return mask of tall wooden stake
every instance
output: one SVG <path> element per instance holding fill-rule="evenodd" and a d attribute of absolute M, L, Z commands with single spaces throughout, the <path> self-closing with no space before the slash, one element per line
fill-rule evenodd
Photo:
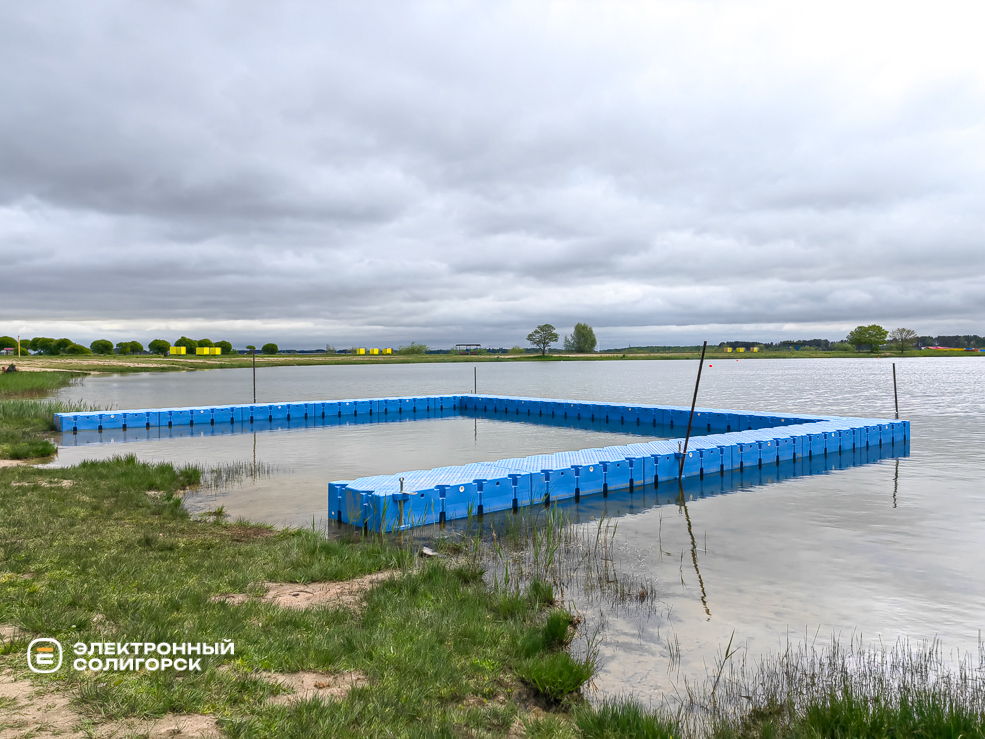
<path fill-rule="evenodd" d="M 895 364 L 894 362 L 892 366 L 893 372 L 894 391 L 895 413 L 895 419 L 898 420 L 899 418 L 898 403 L 898 397 L 896 375 Z"/>
<path fill-rule="evenodd" d="M 679 469 L 679 479 L 683 479 L 683 471 L 688 449 L 689 438 L 691 433 L 694 414 L 700 381 L 707 344 L 706 340 L 703 345 L 692 403 L 688 426 Z"/>
<path fill-rule="evenodd" d="M 256 405 L 256 365 L 255 358 L 256 350 L 255 347 L 252 351 L 253 375 L 253 401 Z"/>

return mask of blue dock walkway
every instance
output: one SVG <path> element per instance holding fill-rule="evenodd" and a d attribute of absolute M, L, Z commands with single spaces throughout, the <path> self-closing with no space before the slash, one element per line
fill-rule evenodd
<path fill-rule="evenodd" d="M 328 483 L 328 510 L 330 519 L 375 531 L 390 531 L 569 499 L 679 480 L 683 438 L 642 441 L 637 443 L 374 476 Z M 663 427 L 685 434 L 691 409 L 683 407 L 481 395 L 427 396 L 344 400 L 55 414 L 55 426 L 64 433 L 136 429 L 209 427 L 240 424 L 259 429 L 293 421 L 384 422 L 427 418 L 455 413 L 519 422 L 555 419 L 559 422 L 596 422 L 630 428 Z M 828 416 L 778 414 L 703 408 L 694 410 L 694 430 L 705 435 L 691 437 L 683 467 L 683 478 L 704 476 L 875 447 L 906 445 L 910 441 L 909 421 Z"/>

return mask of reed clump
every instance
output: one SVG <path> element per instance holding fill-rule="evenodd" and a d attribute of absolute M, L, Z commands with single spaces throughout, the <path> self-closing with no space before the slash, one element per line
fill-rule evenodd
<path fill-rule="evenodd" d="M 219 463 L 196 463 L 192 465 L 201 471 L 201 479 L 199 490 L 214 493 L 224 492 L 247 483 L 269 478 L 276 474 L 290 473 L 290 469 L 260 460 L 249 460 L 237 460 Z"/>
<path fill-rule="evenodd" d="M 0 459 L 30 459 L 47 457 L 56 453 L 57 449 L 51 438 L 55 430 L 53 420 L 54 413 L 71 412 L 85 412 L 96 410 L 86 403 L 70 403 L 59 401 L 0 397 Z"/>
<path fill-rule="evenodd" d="M 686 706 L 695 729 L 709 723 L 714 736 L 724 739 L 765 736 L 909 737 L 962 737 L 976 739 L 985 736 L 985 647 L 979 645 L 978 654 L 945 655 L 939 640 L 915 645 L 901 639 L 891 647 L 866 646 L 859 635 L 845 644 L 836 639 L 822 649 L 803 644 L 766 658 L 751 667 L 743 661 L 730 660 L 727 667 L 717 669 L 721 679 L 699 691 L 688 691 Z"/>
<path fill-rule="evenodd" d="M 17 371 L 15 372 L 0 372 L 0 398 L 35 397 L 43 397 L 54 391 L 76 384 L 85 376 L 81 373 L 65 372 L 31 372 Z"/>
<path fill-rule="evenodd" d="M 676 702 L 648 708 L 631 697 L 580 705 L 574 709 L 571 716 L 581 737 L 676 737 L 680 739 L 816 739 L 822 737 L 845 739 L 891 738 L 896 739 L 983 739 L 985 733 L 985 649 L 980 646 L 977 655 L 945 656 L 938 641 L 913 646 L 903 639 L 891 647 L 864 645 L 860 636 L 844 644 L 835 639 L 822 649 L 803 643 L 750 665 L 728 646 L 701 685 L 688 685 Z"/>

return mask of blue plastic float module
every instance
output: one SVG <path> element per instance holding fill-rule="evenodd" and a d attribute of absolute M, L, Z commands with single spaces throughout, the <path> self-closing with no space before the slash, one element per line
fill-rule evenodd
<path fill-rule="evenodd" d="M 445 395 L 408 397 L 339 400 L 124 410 L 53 414 L 55 427 L 62 432 L 97 431 L 108 429 L 179 427 L 233 423 L 257 423 L 306 419 L 347 418 L 375 418 L 383 421 L 413 417 L 438 411 L 469 410 L 516 420 L 527 418 L 563 418 L 635 425 L 666 426 L 683 431 L 687 428 L 690 409 L 686 407 L 608 403 L 486 395 Z M 797 424 L 816 419 L 804 416 L 781 416 L 751 412 L 696 409 L 693 429 L 703 432 L 732 432 Z"/>
<path fill-rule="evenodd" d="M 437 411 L 458 410 L 461 396 L 424 396 L 419 397 L 360 399 L 260 404 L 249 404 L 200 407 L 166 408 L 53 414 L 56 429 L 63 432 L 94 431 L 113 429 L 192 426 L 243 423 L 264 423 L 308 419 L 377 417 L 381 420 L 395 420 Z"/>
<path fill-rule="evenodd" d="M 779 414 L 702 408 L 695 411 L 691 428 L 707 435 L 692 437 L 681 467 L 683 438 L 653 441 L 385 475 L 329 483 L 329 515 L 335 520 L 379 531 L 390 531 L 425 524 L 616 490 L 729 471 L 887 444 L 906 444 L 911 434 L 909 421 Z M 486 395 L 447 395 L 115 411 L 107 412 L 55 414 L 55 426 L 64 433 L 91 430 L 164 427 L 175 428 L 240 424 L 268 425 L 280 421 L 323 419 L 391 421 L 429 417 L 446 411 L 473 412 L 513 421 L 538 418 L 599 420 L 608 424 L 669 427 L 686 433 L 691 408 Z"/>
<path fill-rule="evenodd" d="M 909 421 L 835 417 L 779 415 L 715 409 L 700 409 L 695 412 L 693 427 L 725 432 L 690 438 L 682 469 L 683 438 L 501 460 L 484 463 L 329 483 L 329 516 L 338 521 L 377 531 L 389 531 L 536 504 L 652 484 L 755 467 L 875 447 L 908 443 L 911 434 Z M 638 423 L 671 424 L 685 432 L 690 409 L 492 396 L 460 396 L 463 409 L 504 416 L 504 420 L 523 420 L 523 416 L 583 416 Z"/>

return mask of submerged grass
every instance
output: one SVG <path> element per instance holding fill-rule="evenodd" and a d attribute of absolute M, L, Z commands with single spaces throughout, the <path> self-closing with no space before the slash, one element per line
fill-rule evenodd
<path fill-rule="evenodd" d="M 541 719 L 525 722 L 527 736 L 704 738 L 723 739 L 912 738 L 985 739 L 985 643 L 976 656 L 946 659 L 938 643 L 913 647 L 902 641 L 890 649 L 865 646 L 859 637 L 846 646 L 835 641 L 821 650 L 805 644 L 751 666 L 729 642 L 703 684 L 684 684 L 683 696 L 658 706 L 645 706 L 630 697 L 572 704 L 565 720 Z M 606 608 L 636 609 L 651 613 L 657 606 L 658 590 L 651 581 L 623 572 L 613 522 L 603 519 L 590 526 L 570 526 L 559 510 L 531 507 L 504 519 L 470 520 L 460 536 L 439 538 L 434 546 L 486 564 L 487 579 L 500 598 L 498 609 L 508 619 L 530 595 L 544 587 L 550 594 L 545 602 L 554 603 L 556 593 Z M 521 663 L 517 669 L 522 678 L 550 701 L 563 692 L 566 678 L 591 680 L 576 673 L 580 666 L 595 665 L 593 641 L 589 638 L 582 663 L 564 651 L 555 651 L 552 660 L 528 669 Z M 520 648 L 533 651 L 548 640 L 560 648 L 567 631 L 551 613 L 541 631 L 529 632 Z"/>
<path fill-rule="evenodd" d="M 716 673 L 700 686 L 689 686 L 683 699 L 675 706 L 646 707 L 632 699 L 604 700 L 594 706 L 586 704 L 576 706 L 571 715 L 581 736 L 588 738 L 679 737 L 686 739 L 873 739 L 982 739 L 985 735 L 985 648 L 976 655 L 947 660 L 937 642 L 914 647 L 902 640 L 892 648 L 864 646 L 860 638 L 845 646 L 836 640 L 820 650 L 806 644 L 769 657 L 750 667 L 741 661 L 726 668 L 720 657 Z"/>
<path fill-rule="evenodd" d="M 489 571 L 489 582 L 499 591 L 507 593 L 525 586 L 548 587 L 561 598 L 571 595 L 581 602 L 609 609 L 619 609 L 633 613 L 651 614 L 659 607 L 659 589 L 650 578 L 627 572 L 622 563 L 616 542 L 617 522 L 604 517 L 590 524 L 572 525 L 562 508 L 531 505 L 520 509 L 517 513 L 494 516 L 487 519 L 475 517 L 469 519 L 458 534 L 440 534 L 431 541 L 438 551 L 469 557 Z"/>
<path fill-rule="evenodd" d="M 724 739 L 766 736 L 795 737 L 895 737 L 902 739 L 922 737 L 960 737 L 978 739 L 985 736 L 985 650 L 981 646 L 977 656 L 967 655 L 946 659 L 939 641 L 915 646 L 901 640 L 891 648 L 865 646 L 858 636 L 845 645 L 836 640 L 820 650 L 803 644 L 762 661 L 751 668 L 741 661 L 729 666 L 715 690 L 689 691 L 688 701 L 695 706 L 694 717 L 706 710 L 715 735 Z"/>
<path fill-rule="evenodd" d="M 262 479 L 267 479 L 276 474 L 289 473 L 290 469 L 283 468 L 279 465 L 268 463 L 261 460 L 240 460 L 218 463 L 194 463 L 196 467 L 201 470 L 201 477 L 200 490 L 214 493 L 223 492 L 248 482 L 255 482 Z"/>

